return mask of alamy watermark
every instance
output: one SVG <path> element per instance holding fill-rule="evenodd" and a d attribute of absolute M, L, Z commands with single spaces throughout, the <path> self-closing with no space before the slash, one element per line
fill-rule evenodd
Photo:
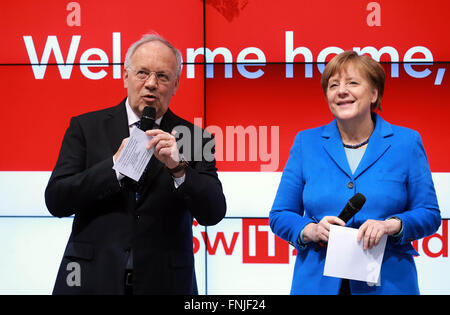
<path fill-rule="evenodd" d="M 279 126 L 258 126 L 250 125 L 245 127 L 240 125 L 236 126 L 225 126 L 225 128 L 213 125 L 209 125 L 203 130 L 200 128 L 194 128 L 193 135 L 191 129 L 185 126 L 179 126 L 175 127 L 178 147 L 183 153 L 184 157 L 188 160 L 193 161 L 211 161 L 215 158 L 218 161 L 235 162 L 233 161 L 252 162 L 261 162 L 260 171 L 276 171 L 279 166 Z M 201 127 L 203 122 L 202 118 L 194 118 L 194 124 Z"/>
<path fill-rule="evenodd" d="M 77 286 L 75 287 L 80 287 L 81 285 L 81 268 L 79 263 L 75 262 L 71 262 L 67 264 L 66 271 L 70 271 L 67 276 L 66 278 L 66 282 L 67 286 L 72 287 Z"/>

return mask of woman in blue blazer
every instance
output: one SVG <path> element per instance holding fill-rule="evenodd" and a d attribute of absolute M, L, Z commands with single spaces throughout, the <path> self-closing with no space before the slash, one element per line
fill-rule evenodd
<path fill-rule="evenodd" d="M 345 288 L 341 283 L 346 283 L 347 293 L 356 294 L 419 294 L 417 274 L 413 256 L 418 254 L 411 245 L 412 241 L 433 234 L 440 226 L 441 218 L 430 170 L 420 136 L 416 131 L 389 124 L 374 111 L 381 108 L 381 100 L 384 90 L 385 74 L 381 65 L 367 56 L 360 56 L 351 50 L 338 55 L 329 62 L 324 70 L 321 83 L 331 111 L 335 119 L 327 125 L 299 132 L 291 149 L 269 217 L 269 221 L 272 231 L 278 236 L 294 245 L 298 250 L 292 283 L 291 294 L 339 294 Z M 366 249 L 377 245 L 383 235 L 389 235 L 383 259 L 379 284 L 375 286 L 364 282 L 323 276 L 326 248 L 316 250 L 317 242 L 328 242 L 330 223 L 359 229 L 358 238 Z M 348 201 L 356 193 L 362 193 L 367 200 L 363 208 L 346 224 L 337 217 Z"/>

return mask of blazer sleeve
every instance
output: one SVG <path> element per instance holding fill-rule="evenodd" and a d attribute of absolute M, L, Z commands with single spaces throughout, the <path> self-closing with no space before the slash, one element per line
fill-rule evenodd
<path fill-rule="evenodd" d="M 63 217 L 72 215 L 82 209 L 87 208 L 94 203 L 103 199 L 110 194 L 120 191 L 120 185 L 112 168 L 113 165 L 112 156 L 93 165 L 86 166 L 87 154 L 86 136 L 83 132 L 81 125 L 77 117 L 73 117 L 67 130 L 64 136 L 57 163 L 52 173 L 45 191 L 45 199 L 48 210 L 53 215 L 59 217 Z"/>
<path fill-rule="evenodd" d="M 397 243 L 406 244 L 414 240 L 420 239 L 436 232 L 441 223 L 441 217 L 434 186 L 425 151 L 419 134 L 414 131 L 413 141 L 411 143 L 411 151 L 408 157 L 409 169 L 407 188 L 407 210 L 401 213 L 393 215 L 402 220 L 403 226 L 403 232 Z"/>
<path fill-rule="evenodd" d="M 304 211 L 302 197 L 304 183 L 302 173 L 302 135 L 300 131 L 295 138 L 286 166 L 283 171 L 281 179 L 272 208 L 269 214 L 269 224 L 274 234 L 294 245 L 297 249 L 301 249 L 298 239 L 301 232 L 307 224 L 314 222 L 311 218 L 304 216 Z"/>

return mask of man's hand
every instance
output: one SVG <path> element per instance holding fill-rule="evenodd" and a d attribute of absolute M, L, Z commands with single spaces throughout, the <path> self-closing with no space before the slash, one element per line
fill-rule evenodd
<path fill-rule="evenodd" d="M 148 150 L 154 147 L 154 153 L 155 157 L 163 163 L 167 168 L 172 169 L 178 166 L 180 160 L 179 153 L 175 136 L 176 132 L 175 130 L 170 134 L 166 132 L 159 129 L 146 130 L 146 134 L 153 137 L 147 145 L 146 149 Z"/>
<path fill-rule="evenodd" d="M 117 160 L 119 156 L 125 145 L 129 139 L 128 137 L 123 139 L 121 144 L 117 152 L 114 154 L 113 159 L 114 157 L 114 162 L 117 162 Z"/>

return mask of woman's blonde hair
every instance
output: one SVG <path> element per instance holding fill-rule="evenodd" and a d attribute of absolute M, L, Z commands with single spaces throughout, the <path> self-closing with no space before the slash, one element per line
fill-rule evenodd
<path fill-rule="evenodd" d="M 354 65 L 369 81 L 372 86 L 377 89 L 378 93 L 377 101 L 371 104 L 371 110 L 374 111 L 377 109 L 381 111 L 381 100 L 384 92 L 385 76 L 385 72 L 381 64 L 370 57 L 365 55 L 359 55 L 353 51 L 345 51 L 336 56 L 326 65 L 321 78 L 321 85 L 325 96 L 327 95 L 328 83 L 330 77 L 342 71 L 345 71 L 346 67 L 350 64 Z"/>

